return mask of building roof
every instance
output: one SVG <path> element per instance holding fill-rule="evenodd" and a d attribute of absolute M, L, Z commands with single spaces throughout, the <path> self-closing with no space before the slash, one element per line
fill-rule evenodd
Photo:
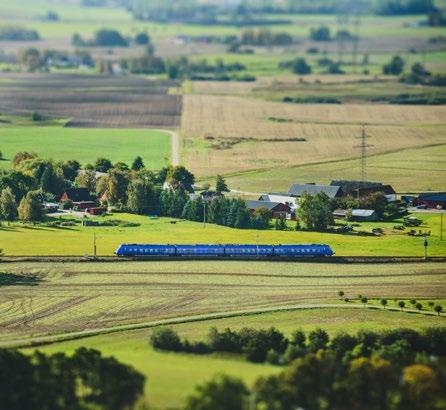
<path fill-rule="evenodd" d="M 381 185 L 373 187 L 361 188 L 359 190 L 359 194 L 361 195 L 365 195 L 378 192 L 382 192 L 386 195 L 394 195 L 397 193 L 396 192 L 391 185 Z"/>
<path fill-rule="evenodd" d="M 248 209 L 258 209 L 265 208 L 271 211 L 275 208 L 280 205 L 285 206 L 289 208 L 289 206 L 281 203 L 279 202 L 263 201 L 257 200 L 246 200 L 246 205 Z"/>
<path fill-rule="evenodd" d="M 314 195 L 318 193 L 322 192 L 331 198 L 334 198 L 341 195 L 343 191 L 340 186 L 323 185 L 309 184 L 293 184 L 290 188 L 288 192 L 289 195 L 297 196 L 301 196 L 305 192 L 310 195 Z"/>
<path fill-rule="evenodd" d="M 369 217 L 373 216 L 376 212 L 374 210 L 366 209 L 353 209 L 352 208 L 351 213 L 353 217 Z M 346 216 L 349 211 L 350 210 L 342 209 L 337 209 L 332 213 L 335 215 L 339 215 Z"/>
<path fill-rule="evenodd" d="M 88 189 L 86 188 L 68 188 L 70 189 L 66 189 L 64 195 L 66 195 L 68 199 L 69 199 L 74 202 L 87 202 L 92 201 L 92 198 Z"/>
<path fill-rule="evenodd" d="M 420 197 L 417 199 L 427 201 L 442 202 L 446 202 L 446 194 L 432 194 L 432 195 Z"/>
<path fill-rule="evenodd" d="M 425 199 L 435 197 L 446 198 L 446 192 L 425 192 L 419 194 L 418 199 Z"/>
<path fill-rule="evenodd" d="M 346 180 L 332 180 L 330 184 L 330 186 L 340 186 L 345 194 L 348 194 L 358 189 L 359 188 L 363 189 L 364 188 L 370 188 L 378 186 L 382 186 L 382 183 L 369 181 Z"/>

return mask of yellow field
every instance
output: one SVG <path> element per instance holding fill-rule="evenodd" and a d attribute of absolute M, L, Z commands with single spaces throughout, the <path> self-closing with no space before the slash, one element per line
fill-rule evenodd
<path fill-rule="evenodd" d="M 358 157 L 359 153 L 358 146 L 362 123 L 366 125 L 370 155 L 380 153 L 393 152 L 409 148 L 446 144 L 446 106 L 409 106 L 370 104 L 344 105 L 320 104 L 290 104 L 264 101 L 233 96 L 187 95 L 184 100 L 182 123 L 182 132 L 184 137 L 183 160 L 198 176 L 237 172 L 249 170 L 267 169 L 333 161 Z M 227 143 L 234 138 L 242 139 L 228 149 L 214 149 L 215 144 Z M 305 138 L 307 141 L 279 141 L 290 138 Z M 286 122 L 271 121 L 271 117 L 285 119 Z"/>

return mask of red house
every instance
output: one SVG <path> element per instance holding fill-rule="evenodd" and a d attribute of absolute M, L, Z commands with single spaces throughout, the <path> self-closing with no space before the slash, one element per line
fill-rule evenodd
<path fill-rule="evenodd" d="M 84 209 L 97 207 L 96 206 L 95 198 L 93 198 L 87 188 L 71 188 L 66 190 L 60 198 L 60 202 L 73 201 L 73 207 L 84 210 Z"/>

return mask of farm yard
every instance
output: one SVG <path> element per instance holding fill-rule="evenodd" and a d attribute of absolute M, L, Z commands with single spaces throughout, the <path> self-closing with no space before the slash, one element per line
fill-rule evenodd
<path fill-rule="evenodd" d="M 28 256 L 39 255 L 80 256 L 93 254 L 93 235 L 96 234 L 97 254 L 103 256 L 111 256 L 120 243 L 155 243 L 166 244 L 170 243 L 191 244 L 203 242 L 211 244 L 237 244 L 250 243 L 273 244 L 315 243 L 327 243 L 331 245 L 338 256 L 423 256 L 423 238 L 407 236 L 407 232 L 392 229 L 399 221 L 360 223 L 358 229 L 370 233 L 373 228 L 381 227 L 385 233 L 381 236 L 315 232 L 295 231 L 286 231 L 243 229 L 243 230 L 208 224 L 204 227 L 202 223 L 168 218 L 153 219 L 148 217 L 121 213 L 117 213 L 109 216 L 90 218 L 103 226 L 81 226 L 81 220 L 72 217 L 50 218 L 49 222 L 36 225 L 14 223 L 0 225 L 0 244 L 5 256 Z M 419 216 L 423 222 L 419 229 L 432 232 L 429 241 L 429 256 L 446 256 L 445 246 L 440 240 L 440 215 L 426 213 Z M 68 226 L 63 226 L 63 221 L 68 222 Z M 290 229 L 295 225 L 290 224 Z"/>
<path fill-rule="evenodd" d="M 99 349 L 105 354 L 111 354 L 140 370 L 148 376 L 147 397 L 152 405 L 177 407 L 198 381 L 209 379 L 215 372 L 224 371 L 236 375 L 251 383 L 257 375 L 279 371 L 274 366 L 249 364 L 236 357 L 224 357 L 217 355 L 200 357 L 188 355 L 156 352 L 147 345 L 150 329 L 158 320 L 169 319 L 180 322 L 173 326 L 182 336 L 195 340 L 202 339 L 211 327 L 240 329 L 243 325 L 258 328 L 276 327 L 288 335 L 298 327 L 308 331 L 321 326 L 333 334 L 341 330 L 352 332 L 367 328 L 381 329 L 405 326 L 418 329 L 428 326 L 444 326 L 444 316 L 428 315 L 428 300 L 445 305 L 444 265 L 436 263 L 421 263 L 397 265 L 342 265 L 253 262 L 194 262 L 87 263 L 8 263 L 2 265 L 0 303 L 2 333 L 0 343 L 25 345 L 40 335 L 63 335 L 74 331 L 105 332 L 119 325 L 124 325 L 120 332 L 44 346 L 38 349 L 48 352 L 72 352 L 78 345 Z M 342 289 L 347 297 L 355 299 L 358 294 L 389 298 L 389 308 L 395 308 L 394 298 L 415 298 L 424 304 L 426 314 L 371 309 L 339 300 L 337 293 Z M 182 376 L 191 369 L 192 362 L 197 375 L 193 379 Z M 178 379 L 173 395 L 170 384 L 173 377 Z M 145 328 L 131 331 L 135 324 Z M 212 315 L 222 315 L 216 320 Z"/>

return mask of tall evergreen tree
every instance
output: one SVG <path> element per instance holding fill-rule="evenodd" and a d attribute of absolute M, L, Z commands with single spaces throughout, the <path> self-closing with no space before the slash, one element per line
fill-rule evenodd
<path fill-rule="evenodd" d="M 137 156 L 134 160 L 132 164 L 131 169 L 135 171 L 138 171 L 144 168 L 145 166 L 142 158 L 140 157 L 142 156 Z"/>
<path fill-rule="evenodd" d="M 130 183 L 128 187 L 127 194 L 128 199 L 127 206 L 130 212 L 138 214 L 148 214 L 150 207 L 150 203 L 153 197 L 152 185 L 141 180 L 135 180 Z"/>
<path fill-rule="evenodd" d="M 223 192 L 228 192 L 230 191 L 226 183 L 224 178 L 220 175 L 217 175 L 216 180 L 216 192 L 222 193 Z"/>

